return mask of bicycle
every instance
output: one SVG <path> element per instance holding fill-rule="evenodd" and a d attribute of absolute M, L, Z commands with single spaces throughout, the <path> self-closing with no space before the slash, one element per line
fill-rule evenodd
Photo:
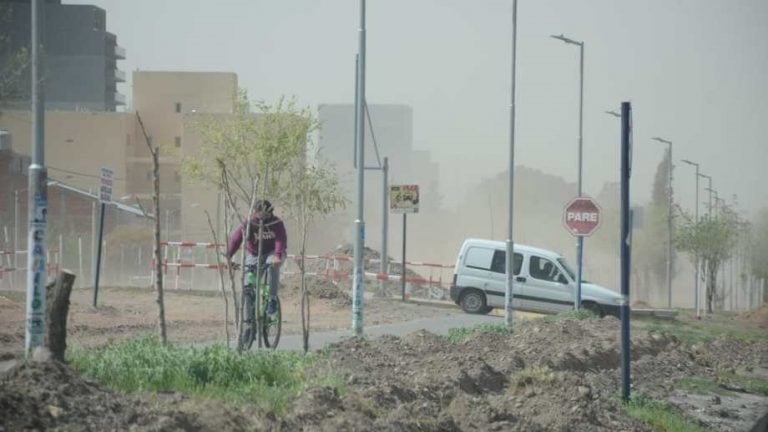
<path fill-rule="evenodd" d="M 247 350 L 251 348 L 258 332 L 260 326 L 262 339 L 266 348 L 276 348 L 279 342 L 281 331 L 281 306 L 279 297 L 275 295 L 276 307 L 274 314 L 268 314 L 268 302 L 270 298 L 270 264 L 264 264 L 262 272 L 262 282 L 258 283 L 255 265 L 246 265 L 245 282 L 242 293 L 242 303 L 241 328 L 237 346 L 242 350 Z M 258 314 L 256 310 L 254 286 L 258 286 L 258 290 L 260 297 Z M 239 265 L 233 263 L 233 269 L 238 269 Z M 259 322 L 254 318 L 259 316 Z"/>

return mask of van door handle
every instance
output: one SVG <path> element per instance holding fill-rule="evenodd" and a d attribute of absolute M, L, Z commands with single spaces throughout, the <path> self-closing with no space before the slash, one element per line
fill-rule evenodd
<path fill-rule="evenodd" d="M 523 283 L 527 281 L 527 278 L 519 276 L 514 279 L 518 282 L 523 282 Z"/>

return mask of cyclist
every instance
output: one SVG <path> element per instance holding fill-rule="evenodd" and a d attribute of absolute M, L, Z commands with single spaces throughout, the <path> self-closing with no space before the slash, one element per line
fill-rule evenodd
<path fill-rule="evenodd" d="M 270 274 L 270 299 L 267 306 L 267 313 L 271 315 L 276 312 L 277 304 L 276 299 L 279 282 L 279 269 L 282 262 L 285 257 L 287 244 L 287 233 L 282 220 L 274 214 L 274 208 L 268 200 L 260 200 L 256 202 L 254 211 L 249 220 L 250 225 L 248 229 L 249 235 L 246 244 L 246 266 L 255 269 L 258 262 L 258 257 L 261 256 L 261 269 L 266 264 L 270 264 L 269 268 Z M 229 240 L 226 255 L 229 261 L 239 249 L 245 235 L 247 226 L 245 221 L 231 233 Z M 259 239 L 259 232 L 260 224 L 263 224 L 261 238 Z"/>

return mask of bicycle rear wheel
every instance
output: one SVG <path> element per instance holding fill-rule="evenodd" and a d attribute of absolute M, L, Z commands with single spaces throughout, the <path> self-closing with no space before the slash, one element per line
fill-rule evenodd
<path fill-rule="evenodd" d="M 281 331 L 281 306 L 279 297 L 275 297 L 276 305 L 276 310 L 274 314 L 268 314 L 266 304 L 267 298 L 263 299 L 264 303 L 262 307 L 262 335 L 264 343 L 267 348 L 276 348 L 279 342 Z"/>

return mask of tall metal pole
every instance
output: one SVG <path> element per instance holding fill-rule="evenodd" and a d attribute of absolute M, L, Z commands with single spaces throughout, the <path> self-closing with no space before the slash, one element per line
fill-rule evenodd
<path fill-rule="evenodd" d="M 19 269 L 19 254 L 15 252 L 17 252 L 21 249 L 19 241 L 20 236 L 19 233 L 20 226 L 19 219 L 19 210 L 20 206 L 19 195 L 19 191 L 15 189 L 14 194 L 14 234 L 13 247 L 14 251 L 13 260 L 13 265 L 15 269 Z M 11 273 L 13 284 L 15 287 L 15 277 L 13 276 L 15 272 Z"/>
<path fill-rule="evenodd" d="M 584 44 L 583 41 L 580 45 L 580 80 L 579 115 L 579 134 L 578 157 L 578 197 L 583 196 L 582 176 L 583 144 L 583 100 L 584 78 Z M 576 300 L 575 307 L 577 310 L 581 308 L 581 303 L 583 264 L 584 236 L 579 236 L 577 239 L 577 271 Z"/>
<path fill-rule="evenodd" d="M 402 236 L 402 255 L 401 278 L 401 300 L 404 301 L 406 300 L 406 256 L 407 234 L 407 213 L 403 213 L 403 220 L 402 227 L 403 225 Z"/>
<path fill-rule="evenodd" d="M 672 143 L 669 141 L 668 173 L 668 213 L 667 218 L 668 226 L 667 263 L 667 272 L 666 277 L 667 281 L 668 301 L 668 308 L 672 308 L 672 270 L 673 238 L 673 188 L 672 183 L 673 179 L 672 148 Z"/>
<path fill-rule="evenodd" d="M 701 311 L 699 295 L 700 294 L 699 281 L 700 277 L 699 272 L 700 262 L 697 254 L 695 261 L 695 303 L 696 315 L 697 319 L 701 317 Z M 695 164 L 696 172 L 696 191 L 695 196 L 696 204 L 695 215 L 696 223 L 698 224 L 700 220 L 699 211 L 699 206 L 700 186 L 699 182 L 700 176 L 700 168 L 699 164 Z"/>
<path fill-rule="evenodd" d="M 578 148 L 578 176 L 577 181 L 578 197 L 583 196 L 582 180 L 583 140 L 583 105 L 584 83 L 584 42 L 571 39 L 562 35 L 554 36 L 551 37 L 562 41 L 568 44 L 579 46 L 580 52 L 580 76 L 579 99 L 579 125 Z M 583 257 L 584 239 L 582 235 L 577 237 L 576 259 L 577 261 L 576 290 L 574 298 L 574 309 L 581 309 L 582 274 L 583 270 Z"/>
<path fill-rule="evenodd" d="M 95 308 L 97 307 L 100 273 L 103 241 L 102 243 L 105 212 L 106 205 L 102 202 L 100 205 L 100 213 L 98 225 L 97 242 L 96 250 L 93 263 L 94 267 L 94 286 L 92 306 Z"/>
<path fill-rule="evenodd" d="M 31 88 L 33 119 L 32 127 L 33 149 L 31 163 L 29 167 L 28 194 L 28 218 L 27 269 L 26 321 L 25 336 L 25 352 L 28 357 L 33 349 L 43 344 L 46 316 L 45 302 L 46 298 L 45 286 L 47 282 L 46 248 L 47 220 L 47 172 L 44 161 L 44 97 L 43 76 L 45 68 L 41 49 L 43 44 L 44 0 L 31 0 Z"/>
<path fill-rule="evenodd" d="M 695 201 L 695 222 L 699 224 L 699 194 L 700 190 L 699 179 L 701 177 L 699 164 L 683 158 L 682 162 L 695 167 L 695 178 L 696 182 Z M 694 308 L 696 312 L 696 317 L 700 319 L 699 292 L 699 258 L 697 255 L 694 260 L 695 271 L 694 272 Z"/>
<path fill-rule="evenodd" d="M 621 234 L 620 238 L 621 264 L 621 286 L 622 302 L 620 311 L 621 323 L 621 364 L 622 386 L 622 397 L 625 402 L 629 401 L 630 393 L 630 310 L 629 306 L 630 284 L 630 261 L 631 243 L 630 220 L 630 188 L 631 166 L 631 106 L 629 102 L 623 102 L 621 108 L 622 117 L 621 146 Z"/>
<path fill-rule="evenodd" d="M 356 231 L 356 238 L 354 250 L 354 271 L 352 317 L 352 330 L 356 336 L 363 336 L 363 303 L 364 281 L 363 253 L 365 233 L 364 212 L 364 134 L 365 126 L 364 122 L 365 86 L 366 45 L 365 14 L 365 0 L 360 0 L 360 13 L 358 70 L 358 82 L 356 102 L 356 111 L 357 185 L 357 217 L 355 221 Z"/>
<path fill-rule="evenodd" d="M 514 294 L 513 290 L 514 282 L 514 251 L 513 230 L 514 208 L 514 169 L 515 141 L 515 123 L 516 113 L 515 109 L 516 75 L 516 47 L 517 25 L 517 0 L 513 0 L 512 15 L 512 50 L 510 113 L 510 133 L 509 174 L 508 197 L 508 232 L 506 244 L 506 281 L 505 304 L 505 322 L 507 327 L 511 329 L 513 325 L 513 304 Z"/>
<path fill-rule="evenodd" d="M 389 222 L 388 218 L 389 212 L 389 204 L 388 202 L 389 188 L 388 169 L 389 171 L 388 157 L 383 157 L 382 176 L 382 231 L 381 252 L 380 273 L 383 275 L 388 274 L 388 234 Z M 383 296 L 385 293 L 385 280 L 380 280 L 380 291 Z"/>
<path fill-rule="evenodd" d="M 711 219 L 712 213 L 712 208 L 713 210 L 712 201 L 713 190 L 712 187 L 712 177 L 708 175 L 699 173 L 698 176 L 701 177 L 706 178 L 708 181 L 708 189 L 707 189 L 709 193 L 708 196 L 708 212 L 707 217 Z"/>

